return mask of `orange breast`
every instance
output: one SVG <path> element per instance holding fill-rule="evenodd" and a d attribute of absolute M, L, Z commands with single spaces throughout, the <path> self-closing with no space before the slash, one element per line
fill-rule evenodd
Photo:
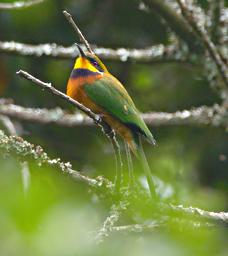
<path fill-rule="evenodd" d="M 104 121 L 109 124 L 110 127 L 116 131 L 116 133 L 120 135 L 129 145 L 132 151 L 135 152 L 136 148 L 136 146 L 134 142 L 131 130 L 122 123 L 115 118 L 109 113 L 100 107 L 89 98 L 83 88 L 84 83 L 85 84 L 92 84 L 96 78 L 93 75 L 93 77 L 84 78 L 69 79 L 67 86 L 67 95 L 79 102 L 88 108 L 93 112 L 97 114 L 101 115 Z"/>
<path fill-rule="evenodd" d="M 70 78 L 67 85 L 67 95 L 74 99 L 93 111 L 93 112 L 98 114 L 103 112 L 102 111 L 101 108 L 100 108 L 93 102 L 90 99 L 85 92 L 83 88 L 83 85 L 86 84 L 92 84 L 95 80 L 99 78 L 98 75 L 96 76 L 92 76 L 75 78 L 75 79 Z"/>

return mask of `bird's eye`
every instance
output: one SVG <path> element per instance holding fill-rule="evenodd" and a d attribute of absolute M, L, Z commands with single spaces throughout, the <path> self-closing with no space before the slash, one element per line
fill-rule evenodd
<path fill-rule="evenodd" d="M 95 67 L 101 72 L 103 72 L 103 69 L 102 68 L 96 60 L 92 58 L 88 58 L 91 64 Z"/>
<path fill-rule="evenodd" d="M 98 61 L 92 60 L 91 59 L 92 64 L 97 67 L 99 66 L 97 62 Z"/>

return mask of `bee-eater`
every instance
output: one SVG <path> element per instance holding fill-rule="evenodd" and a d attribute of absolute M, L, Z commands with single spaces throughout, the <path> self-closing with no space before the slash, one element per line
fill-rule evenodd
<path fill-rule="evenodd" d="M 93 111 L 95 113 L 102 116 L 103 120 L 128 144 L 132 152 L 142 160 L 142 164 L 147 177 L 150 189 L 154 195 L 154 187 L 149 168 L 143 152 L 140 140 L 140 135 L 146 138 L 150 143 L 155 144 L 155 141 L 152 134 L 141 117 L 140 114 L 133 101 L 124 87 L 119 80 L 114 77 L 107 69 L 100 59 L 94 54 L 84 52 L 81 47 L 77 44 L 80 55 L 76 60 L 67 85 L 67 95 L 74 99 Z"/>

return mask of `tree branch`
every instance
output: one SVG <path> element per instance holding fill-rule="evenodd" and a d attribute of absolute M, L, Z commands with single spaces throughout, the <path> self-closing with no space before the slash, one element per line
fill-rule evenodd
<path fill-rule="evenodd" d="M 42 2 L 46 0 L 31 0 L 29 1 L 18 1 L 11 3 L 0 3 L 0 9 L 7 10 L 21 9 L 33 6 L 34 5 L 42 3 Z"/>
<path fill-rule="evenodd" d="M 22 70 L 21 70 L 17 72 L 17 76 L 18 75 L 32 82 L 40 87 L 59 97 L 63 99 L 77 108 L 83 112 L 92 119 L 93 119 L 94 123 L 101 127 L 103 132 L 108 136 L 106 137 L 110 137 L 111 129 L 107 123 L 103 121 L 101 117 L 98 115 L 94 114 L 91 110 L 87 108 L 83 105 L 65 94 L 54 88 L 51 84 L 52 83 L 46 83 L 38 79 L 26 72 Z"/>
<path fill-rule="evenodd" d="M 119 165 L 118 169 L 122 170 L 122 165 L 120 149 L 118 142 L 116 139 L 115 135 L 115 131 L 113 131 L 111 127 L 102 119 L 102 117 L 94 113 L 89 109 L 77 101 L 63 93 L 53 87 L 50 83 L 46 83 L 34 77 L 28 73 L 24 71 L 21 70 L 17 72 L 18 75 L 32 82 L 37 85 L 43 89 L 48 91 L 57 96 L 60 97 L 69 103 L 76 107 L 87 115 L 91 118 L 92 118 L 94 122 L 97 126 L 101 128 L 102 131 L 112 143 L 114 151 L 115 151 L 115 156 L 117 157 Z"/>
<path fill-rule="evenodd" d="M 204 50 L 200 41 L 196 34 L 193 32 L 191 28 L 179 14 L 164 1 L 158 0 L 143 0 L 143 1 L 147 7 L 154 11 L 159 15 L 166 21 L 168 26 L 182 39 L 183 39 L 188 46 L 190 50 L 192 50 L 195 52 L 199 53 L 203 53 L 205 51 Z"/>
<path fill-rule="evenodd" d="M 224 0 L 219 0 L 215 1 L 211 1 L 210 4 L 210 12 L 211 20 L 210 33 L 212 41 L 217 45 L 217 44 L 220 45 L 222 40 L 221 41 L 222 35 L 221 26 L 222 26 L 221 22 L 222 10 L 225 9 L 224 2 Z"/>
<path fill-rule="evenodd" d="M 187 5 L 186 5 L 181 1 L 183 0 L 177 0 L 178 3 L 181 9 L 183 15 L 196 33 L 197 33 L 202 42 L 209 53 L 212 59 L 215 63 L 220 74 L 226 87 L 228 88 L 228 70 L 225 64 L 221 58 L 220 55 L 217 50 L 215 45 L 214 44 L 210 39 L 205 29 L 199 26 L 198 25 L 194 18 L 194 14 L 191 13 L 188 9 Z M 227 96 L 226 94 L 225 98 Z"/>
<path fill-rule="evenodd" d="M 91 118 L 87 116 L 80 113 L 72 114 L 68 114 L 65 112 L 60 108 L 51 109 L 31 108 L 27 108 L 20 106 L 12 104 L 0 104 L 0 113 L 3 115 L 18 119 L 19 120 L 37 123 L 42 124 L 54 124 L 62 126 L 70 127 L 81 126 L 92 126 L 94 123 Z"/>
<path fill-rule="evenodd" d="M 43 150 L 40 146 L 35 146 L 20 137 L 14 136 L 7 136 L 0 129 L 0 149 L 3 153 L 8 154 L 16 154 L 21 161 L 27 160 L 29 158 L 37 162 L 38 166 L 43 165 L 47 165 L 56 168 L 62 172 L 67 174 L 74 180 L 82 182 L 92 187 L 99 189 L 105 186 L 106 190 L 103 194 L 109 195 L 113 187 L 112 183 L 105 179 L 101 177 L 94 179 L 84 175 L 77 171 L 73 170 L 70 163 L 65 163 L 59 159 L 51 159 Z M 228 213 L 224 212 L 211 212 L 203 210 L 198 208 L 188 207 L 184 207 L 181 205 L 177 206 L 173 205 L 161 204 L 159 208 L 159 211 L 166 215 L 169 214 L 178 213 L 184 216 L 193 216 L 205 219 L 212 221 L 218 221 L 222 223 L 228 223 Z M 125 206 L 121 205 L 122 210 Z M 110 230 L 115 229 L 113 226 Z M 111 220 L 117 220 L 115 218 Z M 107 221 L 111 223 L 113 222 Z"/>
<path fill-rule="evenodd" d="M 167 230 L 167 228 L 171 223 L 177 227 L 181 227 L 181 231 L 189 229 L 195 229 L 210 228 L 215 226 L 210 223 L 203 223 L 199 221 L 197 222 L 188 220 L 188 221 L 177 219 L 165 218 L 165 220 L 156 220 L 146 224 L 136 224 L 128 225 L 116 226 L 112 227 L 111 231 L 109 232 L 114 233 L 121 233 L 125 234 L 134 233 L 139 234 L 144 233 L 153 232 L 159 229 L 166 228 Z"/>
<path fill-rule="evenodd" d="M 105 185 L 109 190 L 112 186 L 111 182 L 107 182 L 104 178 L 99 177 L 99 179 L 93 179 L 84 175 L 77 171 L 73 170 L 70 163 L 66 163 L 62 162 L 59 158 L 57 159 L 51 159 L 44 151 L 40 146 L 35 146 L 20 137 L 16 136 L 7 136 L 0 129 L 0 150 L 7 154 L 15 154 L 23 161 L 29 158 L 37 162 L 38 166 L 45 164 L 49 166 L 54 167 L 64 173 L 68 174 L 73 180 L 80 181 L 88 185 L 96 188 L 100 188 Z"/>
<path fill-rule="evenodd" d="M 190 216 L 203 218 L 207 220 L 214 221 L 218 221 L 222 223 L 228 223 L 228 212 L 213 212 L 207 211 L 194 207 L 185 207 L 182 205 L 174 205 L 170 204 L 169 206 L 173 213 L 178 213 L 188 215 Z M 166 210 L 167 209 L 167 205 L 165 205 Z"/>
<path fill-rule="evenodd" d="M 152 127 L 169 126 L 183 125 L 198 126 L 210 126 L 228 128 L 228 112 L 225 106 L 220 106 L 216 104 L 216 105 L 209 107 L 203 106 L 189 110 L 178 111 L 173 113 L 161 112 L 155 112 L 141 114 L 147 125 Z M 87 116 L 80 113 L 71 114 L 67 113 L 60 108 L 53 109 L 27 108 L 10 103 L 4 103 L 4 100 L 2 104 L 0 101 L 0 114 L 20 120 L 29 122 L 33 122 L 41 124 L 55 124 L 61 126 L 67 127 L 88 126 L 93 126 L 94 124 L 92 120 Z"/>
<path fill-rule="evenodd" d="M 120 203 L 116 205 L 112 205 L 109 215 L 105 220 L 102 227 L 97 232 L 96 231 L 93 239 L 96 243 L 100 243 L 103 242 L 105 237 L 108 237 L 113 228 L 113 227 L 118 221 L 122 212 L 126 210 L 129 203 L 120 201 Z"/>
<path fill-rule="evenodd" d="M 122 61 L 134 61 L 143 63 L 178 62 L 182 63 L 185 62 L 190 62 L 189 58 L 178 53 L 178 49 L 177 45 L 173 44 L 166 46 L 160 44 L 158 45 L 152 46 L 146 49 L 128 49 L 124 48 L 114 49 L 109 48 L 97 47 L 93 46 L 94 51 L 96 55 L 105 60 Z M 12 42 L 7 42 L 0 41 L 0 53 L 13 54 L 24 56 L 43 57 L 41 56 L 56 58 L 69 58 L 71 59 L 76 57 L 78 53 L 76 45 L 66 47 L 54 44 L 44 44 L 34 45 L 26 44 L 18 42 L 10 41 Z M 82 44 L 81 46 L 83 49 L 84 47 Z"/>
<path fill-rule="evenodd" d="M 148 224 L 135 224 L 129 225 L 115 226 L 111 228 L 111 232 L 114 233 L 127 233 L 127 234 L 131 233 L 135 233 L 150 232 L 157 230 L 157 229 L 162 227 L 163 225 L 164 224 L 159 221 L 154 221 Z"/>

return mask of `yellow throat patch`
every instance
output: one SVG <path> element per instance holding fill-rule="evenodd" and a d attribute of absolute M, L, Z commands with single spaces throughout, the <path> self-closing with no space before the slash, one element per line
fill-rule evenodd
<path fill-rule="evenodd" d="M 98 72 L 100 71 L 96 69 L 90 62 L 90 61 L 83 57 L 78 57 L 76 60 L 74 67 L 74 69 L 86 69 L 92 72 Z"/>

